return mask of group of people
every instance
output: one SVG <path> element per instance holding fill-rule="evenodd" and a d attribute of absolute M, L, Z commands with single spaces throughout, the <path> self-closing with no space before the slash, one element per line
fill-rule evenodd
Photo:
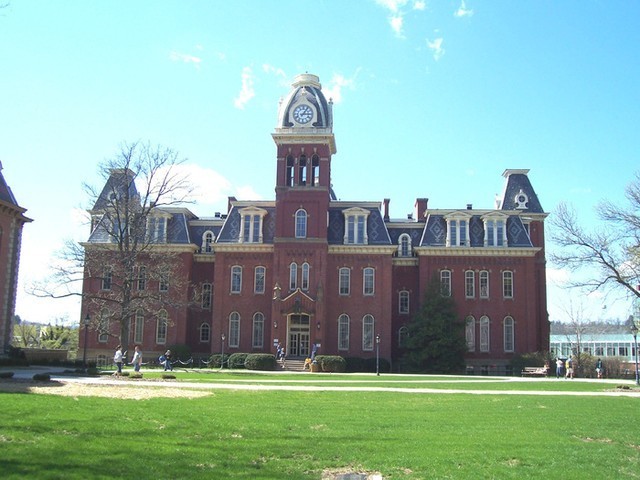
<path fill-rule="evenodd" d="M 122 369 L 126 356 L 126 352 L 122 352 L 122 346 L 118 345 L 115 352 L 114 357 L 114 362 L 118 370 L 113 374 L 118 376 L 122 374 Z M 131 362 L 135 372 L 139 372 L 142 364 L 142 352 L 137 344 L 134 349 L 134 353 Z"/>
<path fill-rule="evenodd" d="M 565 360 L 559 357 L 558 357 L 556 361 L 556 375 L 558 379 L 562 377 L 572 379 L 574 378 L 574 362 L 571 355 Z M 599 379 L 603 378 L 604 371 L 602 359 L 598 358 L 595 366 L 596 374 Z"/>

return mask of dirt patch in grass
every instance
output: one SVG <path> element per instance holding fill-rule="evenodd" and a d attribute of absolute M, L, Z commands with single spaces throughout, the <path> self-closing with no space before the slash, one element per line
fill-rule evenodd
<path fill-rule="evenodd" d="M 159 387 L 108 385 L 71 383 L 53 381 L 47 382 L 36 382 L 28 380 L 1 380 L 0 385 L 0 392 L 17 393 L 49 394 L 73 397 L 89 396 L 113 398 L 142 400 L 154 398 L 197 398 L 212 395 L 211 391 L 194 390 L 182 388 L 157 386 Z"/>

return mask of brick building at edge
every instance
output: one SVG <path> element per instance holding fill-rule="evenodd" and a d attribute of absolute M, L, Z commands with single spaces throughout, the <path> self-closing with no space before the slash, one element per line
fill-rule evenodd
<path fill-rule="evenodd" d="M 474 209 L 472 205 L 448 209 L 430 209 L 426 198 L 417 198 L 413 214 L 401 219 L 391 218 L 389 201 L 338 201 L 332 189 L 331 167 L 336 149 L 333 127 L 332 102 L 325 99 L 318 76 L 303 73 L 295 78 L 291 90 L 279 108 L 278 123 L 272 135 L 275 145 L 275 201 L 243 201 L 230 197 L 226 213 L 200 219 L 185 208 L 157 208 L 151 216 L 159 249 L 180 258 L 186 281 L 178 294 L 186 300 L 196 293 L 197 305 L 167 308 L 153 318 L 135 314 L 131 319 L 129 345 L 140 344 L 147 357 L 155 357 L 171 345 L 187 344 L 194 354 L 221 353 L 223 333 L 225 353 L 275 352 L 274 342 L 284 345 L 289 357 L 307 357 L 316 344 L 320 353 L 363 358 L 375 356 L 375 335 L 380 335 L 380 357 L 389 360 L 396 371 L 407 324 L 418 310 L 426 285 L 435 274 L 455 299 L 460 317 L 465 319 L 468 350 L 465 363 L 478 371 L 506 367 L 515 355 L 549 349 L 549 326 L 546 303 L 544 212 L 528 177 L 528 169 L 504 170 L 504 190 L 493 209 Z M 110 358 L 118 342 L 116 327 L 108 324 L 109 311 L 96 312 L 85 302 L 81 314 L 103 315 L 102 328 L 111 329 L 112 336 L 91 328 L 87 337 L 88 359 Z M 85 248 L 90 256 L 90 245 L 105 241 L 96 221 Z M 99 273 L 85 282 L 85 291 L 105 287 Z M 146 289 L 172 288 L 149 279 L 141 284 Z M 128 174 L 114 170 L 112 176 Z"/>

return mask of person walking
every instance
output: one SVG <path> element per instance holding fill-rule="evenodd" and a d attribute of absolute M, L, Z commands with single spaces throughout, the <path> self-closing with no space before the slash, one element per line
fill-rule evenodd
<path fill-rule="evenodd" d="M 564 362 L 559 356 L 556 361 L 556 376 L 558 379 L 564 376 Z"/>
<path fill-rule="evenodd" d="M 569 357 L 566 362 L 565 367 L 566 371 L 565 376 L 565 378 L 568 378 L 573 379 L 574 375 L 574 371 L 573 364 L 572 356 L 569 356 Z"/>
<path fill-rule="evenodd" d="M 598 357 L 596 364 L 596 370 L 598 380 L 603 378 L 603 367 L 602 360 L 599 358 Z"/>
<path fill-rule="evenodd" d="M 172 371 L 171 355 L 171 351 L 167 350 L 164 355 L 164 371 Z"/>
<path fill-rule="evenodd" d="M 118 376 L 122 374 L 123 357 L 122 346 L 118 345 L 115 352 L 114 357 L 114 362 L 117 367 L 117 371 L 113 374 Z"/>
<path fill-rule="evenodd" d="M 134 350 L 134 354 L 131 362 L 134 368 L 134 372 L 139 372 L 142 362 L 142 354 L 138 345 L 136 345 Z"/>

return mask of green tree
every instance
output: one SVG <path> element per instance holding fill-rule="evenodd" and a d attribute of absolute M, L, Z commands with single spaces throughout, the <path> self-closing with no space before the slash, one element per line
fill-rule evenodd
<path fill-rule="evenodd" d="M 424 295 L 420 311 L 413 318 L 408 326 L 408 337 L 405 344 L 405 352 L 403 359 L 405 366 L 409 371 L 431 373 L 460 373 L 464 367 L 464 355 L 467 349 L 464 334 L 464 323 L 457 313 L 455 303 L 452 297 L 442 295 L 440 280 L 435 276 L 428 285 Z"/>

